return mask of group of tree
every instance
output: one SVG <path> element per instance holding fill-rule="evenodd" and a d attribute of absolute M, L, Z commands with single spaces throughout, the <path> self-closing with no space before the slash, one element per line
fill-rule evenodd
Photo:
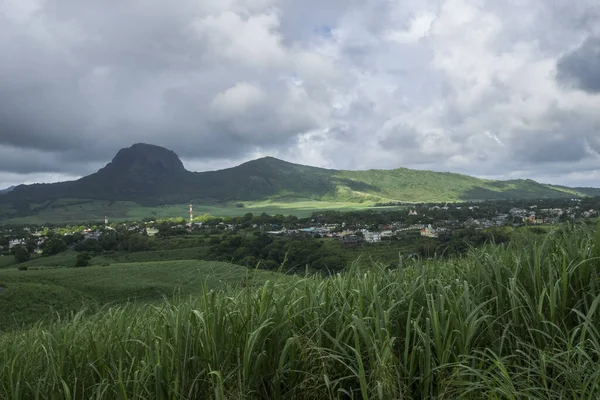
<path fill-rule="evenodd" d="M 109 252 L 120 251 L 129 252 L 150 251 L 156 249 L 156 243 L 154 239 L 146 235 L 135 232 L 104 231 L 97 239 L 88 239 L 80 242 L 74 246 L 74 250 L 81 253 L 89 253 L 96 254 L 104 252 Z"/>
<path fill-rule="evenodd" d="M 281 267 L 287 271 L 303 270 L 307 267 L 313 270 L 334 271 L 344 267 L 344 258 L 340 248 L 325 246 L 323 241 L 309 237 L 272 237 L 264 233 L 256 232 L 252 235 L 229 234 L 222 237 L 215 237 L 210 240 L 209 258 L 216 260 L 237 263 L 243 265 L 265 269 L 277 269 Z"/>

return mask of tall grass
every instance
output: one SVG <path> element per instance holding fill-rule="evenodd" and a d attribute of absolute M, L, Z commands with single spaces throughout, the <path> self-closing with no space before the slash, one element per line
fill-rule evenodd
<path fill-rule="evenodd" d="M 586 227 L 578 226 L 557 229 L 545 237 L 524 234 L 507 245 L 478 248 L 462 259 L 450 261 L 416 261 L 393 270 L 355 265 L 349 271 L 325 279 L 315 276 L 284 282 L 267 281 L 260 289 L 250 288 L 234 293 L 206 290 L 203 296 L 194 300 L 166 302 L 159 307 L 118 307 L 89 318 L 77 313 L 71 319 L 0 337 L 0 397 L 10 399 L 360 399 L 484 399 L 600 399 L 600 267 L 600 236 Z"/>

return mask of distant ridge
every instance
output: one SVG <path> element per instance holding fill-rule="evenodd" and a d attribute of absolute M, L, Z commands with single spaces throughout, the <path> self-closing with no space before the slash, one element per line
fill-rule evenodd
<path fill-rule="evenodd" d="M 11 186 L 5 189 L 1 189 L 0 191 L 0 195 L 3 194 L 8 193 L 12 191 L 13 191 L 16 186 Z"/>
<path fill-rule="evenodd" d="M 459 174 L 406 169 L 354 171 L 332 170 L 296 164 L 270 157 L 266 157 L 249 161 L 235 167 L 216 171 L 192 172 L 187 170 L 175 152 L 162 147 L 141 143 L 118 151 L 110 163 L 95 173 L 75 181 L 46 184 L 21 185 L 0 197 L 0 203 L 22 207 L 26 204 L 50 202 L 65 198 L 116 201 L 134 201 L 143 205 L 178 204 L 192 201 L 202 204 L 221 204 L 230 202 L 268 200 L 287 202 L 315 200 L 363 203 L 368 202 L 429 202 L 510 199 L 565 198 L 600 195 L 600 190 L 593 188 L 572 188 L 542 184 L 529 180 L 492 181 Z"/>

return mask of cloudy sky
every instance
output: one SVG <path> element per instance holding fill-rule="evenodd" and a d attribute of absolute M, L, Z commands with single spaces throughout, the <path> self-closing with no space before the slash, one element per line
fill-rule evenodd
<path fill-rule="evenodd" d="M 404 167 L 456 172 L 501 179 L 527 177 L 546 182 L 574 185 L 600 186 L 600 2 L 594 0 L 203 0 L 1 0 L 0 9 L 0 188 L 14 184 L 72 179 L 95 171 L 111 159 L 118 149 L 140 142 L 162 145 L 179 153 L 189 170 L 221 169 L 264 154 L 316 166 L 351 169 Z"/>

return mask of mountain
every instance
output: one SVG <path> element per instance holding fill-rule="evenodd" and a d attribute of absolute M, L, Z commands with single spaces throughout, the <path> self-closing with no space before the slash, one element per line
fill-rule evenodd
<path fill-rule="evenodd" d="M 11 192 L 15 187 L 16 186 L 11 186 L 5 189 L 0 190 L 0 195 L 3 194 Z"/>
<path fill-rule="evenodd" d="M 158 146 L 139 143 L 119 151 L 110 163 L 95 173 L 75 181 L 46 184 L 20 185 L 10 192 L 0 197 L 0 206 L 12 204 L 13 209 L 28 209 L 27 204 L 41 204 L 67 198 L 114 201 L 131 201 L 148 206 L 193 202 L 199 204 L 220 204 L 243 201 L 270 200 L 281 202 L 312 200 L 354 202 L 380 202 L 391 201 L 418 202 L 505 199 L 527 199 L 579 197 L 600 194 L 600 189 L 586 188 L 579 189 L 541 184 L 531 180 L 491 181 L 458 174 L 406 169 L 354 171 L 332 170 L 295 164 L 270 157 L 250 161 L 235 167 L 216 171 L 200 172 L 187 171 L 175 152 Z"/>

